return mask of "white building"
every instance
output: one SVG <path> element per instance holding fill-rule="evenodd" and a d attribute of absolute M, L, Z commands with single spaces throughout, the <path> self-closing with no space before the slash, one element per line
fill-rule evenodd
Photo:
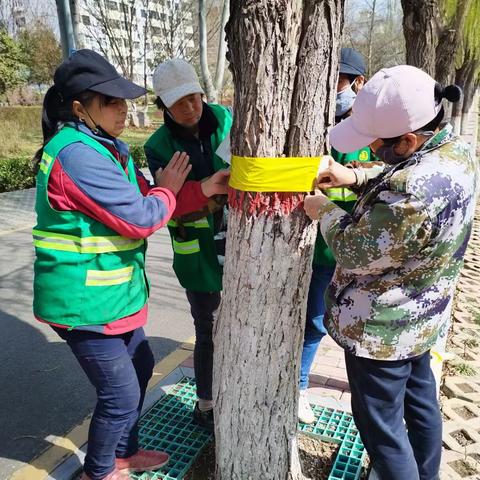
<path fill-rule="evenodd" d="M 78 48 L 89 48 L 103 54 L 126 76 L 132 68 L 134 81 L 142 85 L 145 79 L 150 87 L 153 70 L 158 63 L 169 57 L 185 57 L 194 46 L 191 5 L 195 2 L 179 0 L 78 0 L 77 9 L 74 15 L 77 31 Z"/>

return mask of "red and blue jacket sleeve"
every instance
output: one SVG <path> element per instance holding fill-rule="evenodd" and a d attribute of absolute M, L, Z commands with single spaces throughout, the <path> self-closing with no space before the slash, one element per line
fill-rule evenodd
<path fill-rule="evenodd" d="M 148 188 L 148 182 L 140 184 L 140 192 L 137 186 L 129 182 L 125 174 L 109 159 L 90 147 L 81 143 L 75 143 L 67 146 L 60 151 L 53 166 L 49 181 L 48 194 L 52 207 L 61 210 L 74 210 L 82 212 L 107 226 L 121 235 L 131 238 L 145 238 L 166 224 L 172 216 L 176 206 L 175 194 L 166 188 Z"/>

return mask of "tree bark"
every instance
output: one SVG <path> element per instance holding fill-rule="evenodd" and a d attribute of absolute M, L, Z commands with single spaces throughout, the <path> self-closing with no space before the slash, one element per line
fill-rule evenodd
<path fill-rule="evenodd" d="M 433 77 L 435 76 L 435 67 L 436 53 L 435 49 L 438 41 L 438 22 L 440 14 L 438 8 L 437 0 L 401 0 L 404 15 L 403 18 L 403 26 L 406 48 L 406 60 L 407 64 L 415 66 L 425 71 Z"/>
<path fill-rule="evenodd" d="M 214 380 L 217 480 L 298 480 L 302 478 L 296 439 L 297 422 L 298 374 L 316 225 L 306 218 L 302 206 L 304 194 L 296 192 L 279 193 L 244 192 L 231 189 L 229 193 L 230 209 L 223 297 L 214 331 Z M 229 59 L 235 87 L 235 117 L 232 132 L 232 154 L 251 157 L 316 156 L 325 152 L 326 129 L 333 119 L 337 63 L 343 17 L 343 0 L 250 0 L 242 3 L 232 0 L 230 19 L 226 28 L 229 47 Z"/>

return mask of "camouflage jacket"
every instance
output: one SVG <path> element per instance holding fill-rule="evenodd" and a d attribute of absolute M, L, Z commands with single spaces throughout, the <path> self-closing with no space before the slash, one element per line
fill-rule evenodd
<path fill-rule="evenodd" d="M 328 331 L 338 344 L 357 356 L 385 360 L 396 360 L 418 355 L 430 349 L 440 335 L 446 334 L 453 294 L 472 227 L 478 177 L 478 169 L 467 144 L 452 135 L 451 127 L 447 125 L 424 145 L 422 149 L 400 164 L 386 168 L 374 178 L 369 180 L 350 215 L 329 201 L 320 208 L 320 229 L 337 262 L 335 274 L 326 294 L 326 311 L 325 322 Z"/>

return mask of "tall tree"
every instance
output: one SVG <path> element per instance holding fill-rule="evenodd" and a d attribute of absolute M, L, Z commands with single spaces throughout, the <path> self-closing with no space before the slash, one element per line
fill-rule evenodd
<path fill-rule="evenodd" d="M 405 44 L 402 34 L 402 21 L 401 8 L 397 0 L 351 0 L 345 3 L 345 21 L 343 46 L 353 48 L 358 51 L 364 56 L 367 68 L 367 79 L 382 68 L 405 63 Z"/>
<path fill-rule="evenodd" d="M 214 332 L 215 353 L 214 370 L 216 455 L 218 480 L 282 480 L 303 478 L 300 470 L 296 437 L 298 389 L 298 370 L 316 225 L 307 220 L 302 207 L 303 192 L 255 192 L 230 189 L 229 198 L 229 224 L 224 280 L 224 294 Z M 230 66 L 235 86 L 235 117 L 232 133 L 232 153 L 245 157 L 276 157 L 280 163 L 283 157 L 317 156 L 325 152 L 326 130 L 333 118 L 341 28 L 343 21 L 343 0 L 251 0 L 240 2 L 231 0 L 231 14 L 227 29 Z"/>
<path fill-rule="evenodd" d="M 56 68 L 60 63 L 62 59 L 62 52 L 61 47 L 52 29 L 47 25 L 41 22 L 38 22 L 30 28 L 23 30 L 20 35 L 20 44 L 24 54 L 25 62 L 29 70 L 28 77 L 28 81 L 39 85 L 50 83 Z"/>
<path fill-rule="evenodd" d="M 480 35 L 478 27 L 478 16 L 480 12 L 480 0 L 402 0 L 402 5 L 404 12 L 404 28 L 407 56 L 407 63 L 414 65 L 425 70 L 444 86 L 454 81 L 462 87 L 465 95 L 462 101 L 453 107 L 452 119 L 454 124 L 455 130 L 459 133 L 464 129 L 463 124 L 468 122 L 468 115 L 475 92 L 478 88 L 478 63 L 480 56 Z M 446 110 L 449 116 L 452 107 L 447 105 Z"/>
<path fill-rule="evenodd" d="M 95 19 L 95 23 L 86 27 L 92 37 L 96 39 L 99 50 L 116 65 L 118 65 L 123 75 L 128 79 L 133 80 L 133 75 L 134 67 L 138 59 L 134 54 L 134 43 L 138 38 L 136 15 L 136 4 L 135 0 L 119 0 L 119 2 L 112 2 L 108 0 L 86 0 L 83 7 L 85 11 Z M 111 11 L 113 8 L 119 12 L 115 15 L 112 15 Z"/>
<path fill-rule="evenodd" d="M 471 135 L 472 139 L 473 149 L 475 150 L 477 136 L 475 134 L 475 130 L 470 133 L 469 128 L 477 122 L 471 120 L 471 115 L 476 113 L 474 109 L 473 101 L 480 85 L 480 31 L 478 28 L 478 19 L 480 15 L 480 2 L 477 1 L 472 3 L 468 12 L 463 31 L 460 48 L 457 57 L 457 66 L 455 79 L 455 83 L 462 87 L 463 95 L 462 101 L 454 105 L 453 110 L 453 115 L 457 132 L 462 134 Z"/>
<path fill-rule="evenodd" d="M 26 81 L 27 73 L 27 67 L 25 64 L 25 58 L 22 52 L 21 45 L 9 35 L 5 29 L 0 28 L 0 95 L 3 95 L 7 90 L 23 83 Z"/>
<path fill-rule="evenodd" d="M 205 86 L 208 101 L 216 103 L 219 95 L 222 90 L 225 66 L 226 54 L 226 40 L 224 30 L 229 17 L 229 0 L 223 0 L 223 4 L 221 10 L 221 20 L 219 25 L 217 54 L 215 72 L 215 79 L 213 79 L 209 69 L 208 54 L 208 41 L 209 33 L 207 27 L 207 18 L 208 12 L 205 0 L 199 0 L 199 37 L 200 59 L 200 64 L 203 82 Z"/>
<path fill-rule="evenodd" d="M 432 76 L 435 76 L 435 61 L 436 57 L 435 50 L 438 40 L 437 24 L 439 15 L 438 0 L 401 0 L 403 11 L 403 25 L 406 44 L 406 58 L 407 64 L 419 67 Z"/>
<path fill-rule="evenodd" d="M 436 47 L 436 54 L 435 77 L 437 81 L 444 85 L 450 84 L 454 80 L 455 72 L 455 62 L 459 48 L 462 39 L 465 22 L 469 9 L 472 4 L 472 0 L 442 0 L 443 4 L 441 5 L 443 8 L 441 18 L 443 24 L 439 34 L 438 43 Z M 455 3 L 453 13 L 448 14 L 448 8 L 452 8 L 452 3 Z"/>

